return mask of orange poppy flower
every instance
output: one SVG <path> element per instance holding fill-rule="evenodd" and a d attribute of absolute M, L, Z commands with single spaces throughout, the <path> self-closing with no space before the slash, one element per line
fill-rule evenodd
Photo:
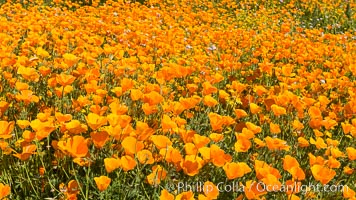
<path fill-rule="evenodd" d="M 275 101 L 273 97 L 268 97 L 270 98 L 265 98 L 264 101 L 265 107 L 266 105 L 266 110 L 269 111 L 271 110 L 271 106 L 274 105 L 275 105 L 276 102 Z"/>
<path fill-rule="evenodd" d="M 172 131 L 172 130 L 176 130 L 178 126 L 177 125 L 169 116 L 164 114 L 163 117 L 162 122 L 161 120 L 161 124 L 163 132 Z"/>
<path fill-rule="evenodd" d="M 26 142 L 30 142 L 34 140 L 36 135 L 34 135 L 36 134 L 30 131 L 26 130 L 25 130 L 22 135 L 22 136 L 25 140 Z"/>
<path fill-rule="evenodd" d="M 121 159 L 121 166 L 122 168 L 125 172 L 130 170 L 134 169 L 137 164 L 135 160 L 132 156 L 126 155 L 124 156 L 122 156 Z"/>
<path fill-rule="evenodd" d="M 301 147 L 308 147 L 309 145 L 308 139 L 307 141 L 304 137 L 299 137 L 298 140 L 298 146 Z"/>
<path fill-rule="evenodd" d="M 11 134 L 14 128 L 14 126 L 15 122 L 11 121 L 12 122 L 4 121 L 0 121 L 0 128 L 1 126 L 0 133 L 0 138 L 4 139 L 8 139 L 12 137 L 12 134 Z"/>
<path fill-rule="evenodd" d="M 195 200 L 194 197 L 194 193 L 191 191 L 185 191 L 187 192 L 183 192 L 179 194 L 175 197 L 175 200 Z"/>
<path fill-rule="evenodd" d="M 218 187 L 213 184 L 212 182 L 208 181 L 206 181 L 203 186 L 203 191 L 206 197 L 208 197 L 210 199 L 217 199 L 219 195 L 219 191 Z"/>
<path fill-rule="evenodd" d="M 344 173 L 350 175 L 351 175 L 356 171 L 348 166 L 345 166 L 343 170 Z"/>
<path fill-rule="evenodd" d="M 153 135 L 152 134 L 151 139 L 155 145 L 158 149 L 167 148 L 167 147 L 172 145 L 172 143 L 169 138 L 163 135 Z"/>
<path fill-rule="evenodd" d="M 224 166 L 226 162 L 231 162 L 232 158 L 231 155 L 227 154 L 225 154 L 225 152 L 216 145 L 214 144 L 210 146 L 210 157 L 212 162 L 215 166 L 220 167 Z"/>
<path fill-rule="evenodd" d="M 355 106 L 356 108 L 355 104 L 356 106 L 356 101 L 349 101 L 349 102 L 345 104 L 344 108 L 345 114 L 346 117 L 349 118 L 353 117 L 356 113 L 356 109 Z"/>
<path fill-rule="evenodd" d="M 64 152 L 68 152 L 72 157 L 77 158 L 85 157 L 88 153 L 89 150 L 87 144 L 87 140 L 82 136 L 76 136 L 69 138 L 65 141 L 59 141 L 58 144 L 58 148 Z"/>
<path fill-rule="evenodd" d="M 270 125 L 270 130 L 272 134 L 276 134 L 281 133 L 281 130 L 278 124 L 275 124 L 271 122 Z"/>
<path fill-rule="evenodd" d="M 350 188 L 350 187 L 346 185 L 345 187 L 344 185 L 343 192 L 343 197 L 346 198 L 353 200 L 354 200 L 356 196 L 356 192 Z"/>
<path fill-rule="evenodd" d="M 2 183 L 0 183 L 0 199 L 2 199 L 9 195 L 11 193 L 11 189 L 10 186 L 6 185 L 5 185 Z"/>
<path fill-rule="evenodd" d="M 330 153 L 332 157 L 337 158 L 341 157 L 345 157 L 344 153 L 341 151 L 336 147 L 331 147 L 327 149 L 325 153 L 325 155 L 330 155 Z"/>
<path fill-rule="evenodd" d="M 74 65 L 78 62 L 78 58 L 74 55 L 69 53 L 65 53 L 64 55 L 63 53 L 63 58 L 64 62 L 68 67 L 72 67 Z"/>
<path fill-rule="evenodd" d="M 129 90 L 134 87 L 135 82 L 132 80 L 127 78 L 123 78 L 121 81 L 121 83 L 122 91 L 125 92 Z"/>
<path fill-rule="evenodd" d="M 40 56 L 41 57 L 46 58 L 50 56 L 48 52 L 41 47 L 38 47 L 36 50 L 36 55 Z"/>
<path fill-rule="evenodd" d="M 196 133 L 194 130 L 187 130 L 181 129 L 178 133 L 182 139 L 184 143 L 189 143 L 193 142 L 193 138 Z"/>
<path fill-rule="evenodd" d="M 266 145 L 263 141 L 258 138 L 254 138 L 253 140 L 256 145 L 256 148 L 261 148 L 266 146 Z"/>
<path fill-rule="evenodd" d="M 40 66 L 42 67 L 38 67 L 40 68 L 38 69 L 40 73 L 42 76 L 46 76 L 50 74 L 51 72 L 51 68 L 44 66 Z"/>
<path fill-rule="evenodd" d="M 260 180 L 266 177 L 270 174 L 274 176 L 278 179 L 282 177 L 278 170 L 277 169 L 270 166 L 270 165 L 263 161 L 257 160 L 255 160 L 254 168 L 255 168 L 256 173 L 256 177 Z"/>
<path fill-rule="evenodd" d="M 130 98 L 134 101 L 136 101 L 142 98 L 143 94 L 141 91 L 142 90 L 135 89 L 131 89 L 130 92 Z"/>
<path fill-rule="evenodd" d="M 201 101 L 201 97 L 200 97 L 196 95 L 193 96 L 189 98 L 182 98 L 182 96 L 179 100 L 179 101 L 183 106 L 185 109 L 189 109 L 193 108 Z"/>
<path fill-rule="evenodd" d="M 67 188 L 64 184 L 65 189 L 63 190 L 66 190 L 66 193 L 75 198 L 76 198 L 76 195 L 79 194 L 80 191 L 79 184 L 76 180 L 72 180 L 70 181 L 69 181 L 67 185 L 68 185 Z"/>
<path fill-rule="evenodd" d="M 150 106 L 149 103 L 144 103 L 142 106 L 142 110 L 144 111 L 145 115 L 149 115 L 157 112 L 158 110 L 157 106 L 155 105 Z"/>
<path fill-rule="evenodd" d="M 81 124 L 80 121 L 76 120 L 71 120 L 70 122 L 66 123 L 65 122 L 65 127 L 67 131 L 71 134 L 78 134 L 86 132 L 88 129 L 86 125 L 85 124 Z"/>
<path fill-rule="evenodd" d="M 263 130 L 262 129 L 261 127 L 254 124 L 250 122 L 246 122 L 245 124 L 247 128 L 253 132 L 255 134 L 259 133 Z"/>
<path fill-rule="evenodd" d="M 160 184 L 162 180 L 164 180 L 165 179 L 167 175 L 167 171 L 163 169 L 160 165 L 157 165 L 152 167 L 152 172 L 148 175 L 146 179 L 147 181 L 150 185 L 154 185 L 156 186 Z"/>
<path fill-rule="evenodd" d="M 152 154 L 151 151 L 145 149 L 140 151 L 138 151 L 136 156 L 138 160 L 141 164 L 152 164 L 154 163 L 154 159 Z"/>
<path fill-rule="evenodd" d="M 173 106 L 172 108 L 173 114 L 177 116 L 181 114 L 185 109 L 185 107 L 179 102 L 173 102 Z M 168 107 L 171 108 L 171 107 L 172 106 Z"/>
<path fill-rule="evenodd" d="M 110 125 L 114 127 L 118 125 L 122 128 L 124 128 L 129 125 L 132 119 L 130 116 L 126 115 L 109 114 L 107 117 L 108 120 Z"/>
<path fill-rule="evenodd" d="M 34 82 L 38 82 L 39 80 L 40 75 L 38 74 L 36 69 L 35 68 L 20 66 L 17 71 L 17 74 L 23 75 L 21 76 L 26 80 Z"/>
<path fill-rule="evenodd" d="M 293 180 L 287 180 L 285 183 L 286 191 L 285 191 L 289 196 L 290 199 L 290 195 L 293 194 L 299 193 L 301 191 L 302 183 L 300 181 L 296 181 L 292 179 Z M 299 198 L 297 199 L 299 200 Z M 296 198 L 295 200 L 297 200 Z"/>
<path fill-rule="evenodd" d="M 244 190 L 245 196 L 246 194 L 247 199 L 260 199 L 260 196 L 267 194 L 267 191 L 258 183 L 254 181 L 250 180 L 248 182 L 247 180 L 245 187 L 243 188 L 247 188 Z"/>
<path fill-rule="evenodd" d="M 237 81 L 233 81 L 231 85 L 232 89 L 234 89 L 236 93 L 240 93 L 247 88 L 247 84 L 243 84 Z"/>
<path fill-rule="evenodd" d="M 256 104 L 254 103 L 250 103 L 250 110 L 252 114 L 256 114 L 262 111 L 262 108 Z"/>
<path fill-rule="evenodd" d="M 73 158 L 73 162 L 77 164 L 82 167 L 89 167 L 93 162 L 93 161 L 87 158 L 86 158 L 76 157 L 78 158 Z"/>
<path fill-rule="evenodd" d="M 315 179 L 325 185 L 326 184 L 332 180 L 336 174 L 337 173 L 333 170 L 321 165 L 313 165 L 311 168 L 312 173 Z"/>
<path fill-rule="evenodd" d="M 207 82 L 205 82 L 202 84 L 203 88 L 203 92 L 202 90 L 203 95 L 208 95 L 210 94 L 215 93 L 219 90 L 217 88 L 212 85 L 211 84 L 211 83 L 206 81 Z"/>
<path fill-rule="evenodd" d="M 198 86 L 195 84 L 188 84 L 187 83 L 186 88 L 189 90 L 190 94 L 192 94 L 198 90 Z"/>
<path fill-rule="evenodd" d="M 15 96 L 17 101 L 23 101 L 26 105 L 32 102 L 38 103 L 39 101 L 39 97 L 35 95 L 32 94 L 34 93 L 30 90 L 22 90 L 20 93 Z"/>
<path fill-rule="evenodd" d="M 198 151 L 198 148 L 192 143 L 187 143 L 184 145 L 184 149 L 186 153 L 186 155 L 196 155 Z"/>
<path fill-rule="evenodd" d="M 173 119 L 175 123 L 176 123 L 178 127 L 184 127 L 185 124 L 186 126 L 187 122 L 185 119 L 181 118 L 178 116 Z M 178 129 L 174 129 L 177 131 L 178 131 Z"/>
<path fill-rule="evenodd" d="M 180 167 L 183 169 L 184 173 L 190 176 L 194 176 L 198 174 L 200 169 L 202 168 L 202 161 L 203 161 L 199 156 L 193 155 L 187 155 L 180 163 Z"/>
<path fill-rule="evenodd" d="M 93 142 L 95 146 L 95 147 L 100 148 L 102 148 L 109 139 L 109 134 L 105 131 L 101 131 L 99 132 L 92 132 L 90 135 Z"/>
<path fill-rule="evenodd" d="M 301 169 L 297 160 L 289 155 L 286 155 L 283 160 L 283 169 L 287 171 L 292 175 L 294 179 L 300 180 L 304 180 L 305 178 L 305 174 L 303 170 Z"/>
<path fill-rule="evenodd" d="M 234 111 L 236 116 L 238 119 L 248 116 L 248 115 L 244 110 L 240 109 L 235 109 Z"/>
<path fill-rule="evenodd" d="M 160 199 L 158 200 L 174 200 L 174 195 L 170 193 L 165 189 L 164 188 L 161 192 Z"/>
<path fill-rule="evenodd" d="M 273 72 L 273 66 L 274 64 L 269 62 L 267 58 L 266 60 L 263 61 L 263 63 L 258 63 L 259 68 L 261 72 L 264 72 L 271 76 Z"/>
<path fill-rule="evenodd" d="M 14 151 L 11 147 L 10 149 L 9 143 L 5 142 L 4 140 L 0 140 L 0 148 L 2 151 L 4 155 L 9 155 Z"/>
<path fill-rule="evenodd" d="M 70 93 L 73 91 L 73 87 L 69 85 L 65 86 L 64 88 L 62 87 L 57 87 L 53 90 L 56 90 L 54 91 L 57 96 L 57 97 L 61 98 L 61 97 Z"/>
<path fill-rule="evenodd" d="M 88 116 L 85 117 L 89 127 L 93 130 L 96 130 L 102 126 L 107 124 L 107 118 L 103 116 L 100 116 L 94 113 L 89 113 Z"/>
<path fill-rule="evenodd" d="M 247 152 L 250 148 L 252 144 L 250 140 L 242 138 L 238 140 L 237 141 L 234 145 L 235 151 L 240 152 Z"/>
<path fill-rule="evenodd" d="M 179 150 L 170 146 L 167 148 L 160 149 L 159 154 L 169 163 L 174 163 L 176 164 L 182 161 L 182 156 Z"/>
<path fill-rule="evenodd" d="M 280 190 L 282 186 L 281 182 L 279 181 L 277 177 L 271 174 L 267 174 L 264 178 L 261 179 L 265 186 L 267 191 L 270 192 L 276 192 Z"/>
<path fill-rule="evenodd" d="M 118 115 L 122 115 L 126 113 L 127 113 L 128 109 L 128 107 L 122 104 L 119 104 L 121 103 L 117 100 L 119 99 L 115 99 L 112 103 L 111 102 L 109 106 L 110 108 L 112 113 Z"/>
<path fill-rule="evenodd" d="M 110 91 L 114 93 L 115 93 L 116 97 L 119 97 L 123 94 L 122 87 L 115 87 Z"/>
<path fill-rule="evenodd" d="M 352 124 L 346 123 L 341 123 L 341 124 L 344 134 L 346 134 L 350 133 L 351 129 L 353 128 Z"/>
<path fill-rule="evenodd" d="M 285 170 L 289 170 L 294 167 L 299 167 L 299 162 L 293 157 L 289 155 L 286 155 L 283 159 L 283 169 Z"/>
<path fill-rule="evenodd" d="M 16 83 L 15 88 L 20 91 L 24 90 L 28 90 L 29 89 L 29 85 L 27 83 L 17 82 Z"/>
<path fill-rule="evenodd" d="M 210 142 L 210 139 L 208 137 L 199 135 L 200 134 L 194 134 L 193 138 L 192 138 L 195 145 L 198 149 L 206 145 Z"/>
<path fill-rule="evenodd" d="M 303 129 L 304 127 L 304 125 L 298 120 L 294 120 L 292 124 L 294 129 L 295 129 L 299 131 Z"/>
<path fill-rule="evenodd" d="M 316 137 L 320 137 L 324 136 L 324 133 L 318 130 L 314 129 L 313 130 L 314 134 Z"/>
<path fill-rule="evenodd" d="M 150 93 L 146 94 L 144 94 L 143 98 L 143 102 L 146 103 L 147 103 L 151 106 L 156 105 L 164 101 L 164 100 L 163 96 L 159 94 L 159 93 L 155 91 L 151 91 Z"/>
<path fill-rule="evenodd" d="M 325 117 L 324 120 L 321 121 L 321 125 L 325 127 L 326 130 L 328 130 L 332 129 L 339 124 L 338 123 L 338 122 L 332 119 L 329 118 L 331 117 Z"/>
<path fill-rule="evenodd" d="M 111 182 L 111 179 L 109 177 L 105 176 L 102 176 L 98 177 L 94 177 L 94 180 L 100 192 L 101 190 L 101 192 L 107 189 Z"/>
<path fill-rule="evenodd" d="M 272 111 L 273 112 L 275 116 L 279 116 L 287 114 L 286 113 L 286 109 L 277 105 L 273 104 L 271 107 Z"/>
<path fill-rule="evenodd" d="M 214 99 L 211 95 L 206 95 L 203 99 L 204 106 L 205 105 L 209 107 L 213 107 L 217 105 L 218 103 L 218 101 Z"/>
<path fill-rule="evenodd" d="M 62 123 L 67 122 L 72 120 L 72 115 L 70 114 L 63 114 L 59 112 L 56 112 L 55 115 L 56 120 L 60 123 Z"/>
<path fill-rule="evenodd" d="M 315 145 L 317 149 L 322 149 L 327 148 L 327 145 L 321 137 L 317 137 L 316 140 L 316 141 L 312 138 L 310 138 L 310 144 L 314 144 Z"/>
<path fill-rule="evenodd" d="M 308 113 L 312 119 L 321 119 L 322 117 L 322 116 L 321 112 L 319 108 L 315 106 L 311 106 L 308 110 Z"/>
<path fill-rule="evenodd" d="M 219 131 L 217 130 L 221 131 L 222 130 L 222 126 L 224 125 L 223 117 L 215 113 L 209 113 L 208 116 L 210 121 L 210 125 L 211 125 L 213 131 Z"/>
<path fill-rule="evenodd" d="M 268 92 L 269 91 L 262 86 L 263 85 L 259 85 L 254 87 L 254 91 L 255 91 L 257 95 L 261 97 L 262 95 Z"/>
<path fill-rule="evenodd" d="M 149 127 L 148 124 L 140 121 L 136 121 L 136 129 L 137 139 L 143 141 L 150 137 L 150 136 L 154 134 L 155 130 Z"/>
<path fill-rule="evenodd" d="M 313 117 L 309 122 L 309 124 L 310 128 L 314 129 L 318 129 L 317 130 L 321 128 L 321 119 L 317 118 L 313 119 Z"/>
<path fill-rule="evenodd" d="M 224 135 L 223 134 L 213 133 L 209 135 L 209 138 L 216 143 L 222 141 L 224 139 Z"/>
<path fill-rule="evenodd" d="M 116 169 L 120 168 L 121 164 L 121 160 L 117 158 L 105 158 L 104 161 L 104 165 L 107 172 L 110 173 Z"/>
<path fill-rule="evenodd" d="M 309 163 L 311 166 L 314 165 L 318 164 L 319 165 L 324 165 L 325 161 L 323 157 L 319 156 L 316 157 L 311 153 L 308 154 L 309 158 Z"/>
<path fill-rule="evenodd" d="M 272 138 L 268 136 L 268 137 L 265 138 L 266 143 L 269 150 L 284 150 L 289 151 L 289 148 L 291 147 L 288 146 L 286 141 L 276 138 Z"/>
<path fill-rule="evenodd" d="M 327 166 L 332 169 L 333 168 L 340 168 L 341 164 L 337 159 L 331 156 L 329 156 L 329 158 L 327 162 Z"/>
<path fill-rule="evenodd" d="M 33 153 L 34 155 L 37 148 L 36 145 L 32 144 L 28 145 L 27 145 L 22 148 L 22 152 L 21 154 L 17 153 L 13 155 L 23 161 L 28 160 Z"/>
<path fill-rule="evenodd" d="M 209 147 L 202 147 L 198 149 L 198 151 L 202 157 L 204 161 L 209 162 L 211 158 L 210 153 L 211 155 L 211 151 Z"/>
<path fill-rule="evenodd" d="M 72 84 L 76 78 L 74 76 L 65 74 L 64 73 L 62 73 L 58 75 L 57 74 L 56 79 L 57 83 L 61 85 L 63 87 L 67 86 Z"/>
<path fill-rule="evenodd" d="M 98 101 L 99 102 L 94 102 L 95 104 L 96 105 L 91 105 L 89 109 L 92 112 L 96 114 L 101 116 L 105 114 L 104 113 L 108 110 L 108 107 L 106 106 L 102 106 L 102 107 L 97 104 L 100 104 L 102 98 L 98 96 L 99 98 L 96 100 L 94 98 L 94 94 L 93 96 L 93 101 Z"/>
<path fill-rule="evenodd" d="M 356 160 L 356 149 L 352 147 L 347 147 L 346 149 L 348 156 L 348 157 L 351 161 Z"/>
<path fill-rule="evenodd" d="M 131 136 L 127 136 L 129 137 L 124 138 L 121 144 L 124 149 L 126 154 L 128 155 L 132 155 L 139 151 L 141 151 L 144 147 L 144 145 L 142 141 L 139 141 L 135 138 Z"/>
<path fill-rule="evenodd" d="M 0 116 L 4 115 L 3 114 L 8 108 L 10 104 L 5 101 L 0 101 Z"/>
<path fill-rule="evenodd" d="M 228 179 L 230 180 L 242 177 L 246 174 L 252 172 L 251 168 L 244 162 L 239 162 L 237 163 L 233 162 L 229 162 L 231 163 L 226 163 L 223 167 L 223 168 Z"/>
<path fill-rule="evenodd" d="M 228 116 L 222 116 L 223 124 L 224 126 L 228 126 L 233 124 L 236 123 L 234 119 L 232 117 Z"/>
<path fill-rule="evenodd" d="M 57 128 L 53 125 L 55 124 L 51 121 L 48 121 L 42 122 L 38 119 L 34 119 L 36 120 L 31 121 L 30 125 L 33 130 L 34 130 L 36 134 L 36 138 L 39 140 L 41 140 L 49 136 L 51 132 L 52 132 Z"/>
<path fill-rule="evenodd" d="M 220 101 L 224 103 L 225 101 L 226 103 L 226 99 L 227 101 L 229 96 L 230 96 L 227 92 L 223 90 L 219 90 L 219 93 L 218 91 Z"/>

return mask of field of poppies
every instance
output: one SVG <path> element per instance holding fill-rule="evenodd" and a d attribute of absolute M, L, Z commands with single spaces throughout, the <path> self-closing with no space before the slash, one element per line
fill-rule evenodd
<path fill-rule="evenodd" d="M 322 200 L 355 199 L 356 179 L 356 5 L 353 1 L 337 0 L 152 0 L 141 2 L 88 0 L 84 1 L 34 0 L 2 1 L 0 12 L 0 199 L 45 199 L 49 200 L 72 199 L 158 199 L 162 200 L 247 199 L 318 199 Z"/>

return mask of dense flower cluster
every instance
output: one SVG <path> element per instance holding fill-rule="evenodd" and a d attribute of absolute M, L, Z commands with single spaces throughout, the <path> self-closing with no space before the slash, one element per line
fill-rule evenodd
<path fill-rule="evenodd" d="M 0 16 L 0 198 L 61 199 L 237 199 L 330 199 L 339 196 L 355 200 L 356 161 L 356 59 L 355 32 L 348 24 L 355 24 L 355 3 L 340 0 L 306 1 L 262 1 L 154 0 L 141 3 L 107 1 L 104 5 L 94 0 L 91 7 L 56 0 L 51 3 L 34 1 L 18 3 L 10 2 L 1 5 Z M 305 185 L 314 184 L 342 186 L 347 189 L 335 193 L 293 190 L 281 191 L 285 185 Z M 180 191 L 171 185 L 195 181 L 210 189 Z M 222 184 L 228 185 L 233 183 L 248 190 L 223 193 L 219 188 Z M 309 14 L 326 17 L 312 22 L 303 20 Z M 260 188 L 261 183 L 270 187 Z"/>

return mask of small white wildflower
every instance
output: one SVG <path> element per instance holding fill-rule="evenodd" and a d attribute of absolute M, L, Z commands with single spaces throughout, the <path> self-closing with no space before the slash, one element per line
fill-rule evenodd
<path fill-rule="evenodd" d="M 208 46 L 208 50 L 209 50 L 213 51 L 217 49 L 217 48 L 213 43 L 209 48 Z"/>

